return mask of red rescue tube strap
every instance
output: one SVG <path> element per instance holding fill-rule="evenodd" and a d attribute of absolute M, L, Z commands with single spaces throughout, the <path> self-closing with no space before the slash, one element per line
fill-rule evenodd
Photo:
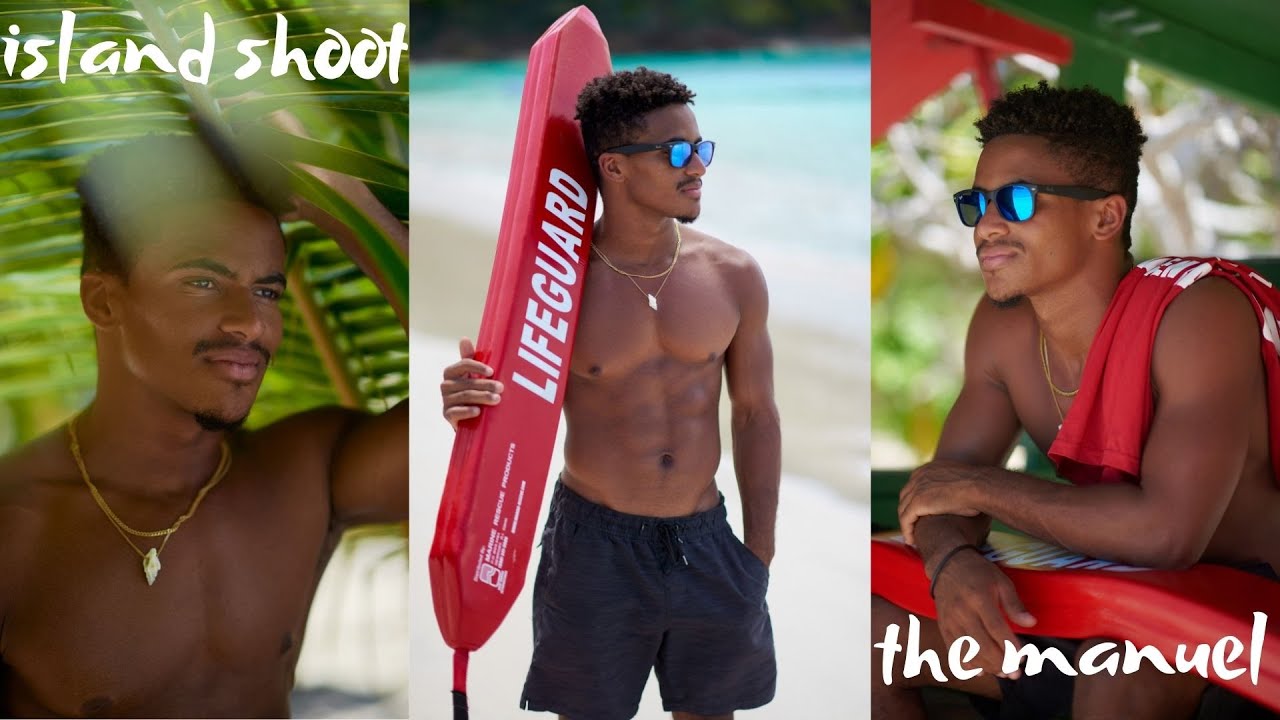
<path fill-rule="evenodd" d="M 469 651 L 464 649 L 459 649 L 454 652 L 453 675 L 453 690 L 465 695 L 466 691 L 466 681 L 469 655 Z"/>
<path fill-rule="evenodd" d="M 469 651 L 462 649 L 457 649 L 454 655 L 454 670 L 453 689 L 451 693 L 453 701 L 453 720 L 469 720 L 469 712 L 466 691 L 466 679 L 469 656 Z"/>

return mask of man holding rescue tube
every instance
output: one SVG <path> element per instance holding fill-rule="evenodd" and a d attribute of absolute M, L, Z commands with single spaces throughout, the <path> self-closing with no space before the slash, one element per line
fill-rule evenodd
<path fill-rule="evenodd" d="M 341 221 L 302 199 L 269 201 L 251 187 L 225 148 L 214 149 L 195 136 L 151 136 L 105 150 L 89 162 L 78 183 L 84 244 L 80 299 L 96 338 L 98 380 L 94 400 L 68 423 L 0 458 L 0 715 L 12 717 L 286 717 L 309 608 L 321 575 L 345 528 L 361 523 L 405 521 L 408 513 L 408 401 L 378 416 L 337 406 L 307 410 L 254 430 L 241 429 L 283 335 L 280 299 L 285 291 L 286 247 L 276 215 L 288 213 L 309 221 L 350 249 L 354 235 Z M 408 233 L 361 182 L 317 170 L 317 174 L 402 244 Z"/>
<path fill-rule="evenodd" d="M 534 591 L 534 653 L 521 704 L 525 709 L 555 712 L 566 718 L 632 718 L 651 670 L 656 670 L 665 708 L 679 719 L 730 718 L 735 710 L 757 707 L 772 700 L 776 675 L 771 626 L 766 601 L 780 474 L 780 427 L 772 389 L 772 353 L 766 326 L 768 299 L 762 271 L 746 252 L 687 226 L 699 216 L 702 180 L 716 147 L 700 133 L 691 105 L 695 94 L 669 75 L 641 68 L 596 78 L 581 92 L 577 109 L 586 149 L 599 183 L 604 211 L 594 230 L 593 255 L 586 278 L 564 407 L 567 426 L 565 465 L 553 494 Z M 501 401 L 502 386 L 463 339 L 460 360 L 444 371 L 443 414 L 454 425 Z M 732 535 L 715 478 L 721 454 L 718 407 L 723 377 L 731 399 L 734 462 L 743 505 L 745 544 Z"/>
<path fill-rule="evenodd" d="M 1139 566 L 1180 569 L 1199 562 L 1223 563 L 1272 578 L 1280 564 L 1280 499 L 1277 484 L 1278 369 L 1274 330 L 1264 338 L 1267 316 L 1278 306 L 1275 292 L 1243 265 L 1214 259 L 1161 258 L 1134 266 L 1129 237 L 1144 136 L 1133 110 L 1091 89 L 1058 89 L 1043 83 L 1007 94 L 977 123 L 983 148 L 971 188 L 954 195 L 961 222 L 974 228 L 974 243 L 986 288 L 968 329 L 963 387 L 945 423 L 934 460 L 916 470 L 901 494 L 899 514 L 905 538 L 919 549 L 935 595 L 938 622 L 922 621 L 921 646 L 942 653 L 960 636 L 974 637 L 980 650 L 973 662 L 984 674 L 945 685 L 978 696 L 974 703 L 989 718 L 1191 717 L 1197 708 L 1222 717 L 1246 717 L 1244 702 L 1191 673 L 1166 675 L 1147 663 L 1135 674 L 1078 676 L 1074 682 L 1049 662 L 1035 675 L 1000 676 L 1004 643 L 1056 644 L 1077 659 L 1102 640 L 1075 643 L 1013 635 L 1005 618 L 1033 634 L 1036 620 L 1025 610 L 1008 578 L 978 551 L 993 519 L 1073 551 Z M 900 658 L 891 685 L 879 680 L 880 656 L 873 661 L 873 717 L 924 718 L 919 687 L 935 684 L 928 672 L 906 679 Z M 1066 485 L 1002 468 L 1019 430 L 1024 430 L 1073 484 Z M 908 612 L 874 595 L 872 636 L 882 636 L 889 624 L 908 625 Z"/>

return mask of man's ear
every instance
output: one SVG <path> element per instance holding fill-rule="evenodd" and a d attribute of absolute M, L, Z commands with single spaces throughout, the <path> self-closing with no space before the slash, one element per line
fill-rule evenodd
<path fill-rule="evenodd" d="M 1125 219 L 1128 212 L 1128 203 L 1122 195 L 1114 194 L 1098 201 L 1097 213 L 1095 217 L 1093 231 L 1094 236 L 1100 240 L 1109 241 L 1117 237 L 1123 232 Z"/>
<path fill-rule="evenodd" d="M 599 172 L 599 176 L 601 184 L 608 182 L 621 182 L 625 176 L 625 171 L 624 166 L 619 155 L 612 153 L 605 153 L 600 155 L 597 161 Z"/>
<path fill-rule="evenodd" d="M 111 273 L 92 271 L 82 274 L 80 285 L 80 294 L 83 310 L 92 324 L 100 330 L 111 329 L 120 323 L 120 298 L 123 288 L 123 279 Z"/>

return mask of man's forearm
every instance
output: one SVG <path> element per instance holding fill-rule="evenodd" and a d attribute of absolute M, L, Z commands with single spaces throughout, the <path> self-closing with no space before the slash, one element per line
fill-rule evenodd
<path fill-rule="evenodd" d="M 977 508 L 1006 524 L 1030 535 L 1080 553 L 1138 565 L 1164 567 L 1186 565 L 1198 559 L 1198 552 L 1187 548 L 1186 528 L 1172 527 L 1178 524 L 1157 509 L 1139 486 L 1123 483 L 1076 486 L 1057 483 L 1034 476 L 997 468 L 983 469 L 986 477 L 970 486 L 971 499 Z"/>
<path fill-rule="evenodd" d="M 991 520 L 989 516 L 966 517 L 951 515 L 924 516 L 917 524 L 916 533 L 917 547 L 925 564 L 926 575 L 932 579 L 936 565 L 944 554 L 957 547 L 968 544 L 981 545 L 985 540 L 990 529 Z"/>
<path fill-rule="evenodd" d="M 745 413 L 735 412 L 732 427 L 732 437 L 735 468 L 742 504 L 744 535 L 744 543 L 767 564 L 772 560 L 775 547 L 775 526 L 780 482 L 781 464 L 780 421 L 775 407 L 764 411 Z"/>

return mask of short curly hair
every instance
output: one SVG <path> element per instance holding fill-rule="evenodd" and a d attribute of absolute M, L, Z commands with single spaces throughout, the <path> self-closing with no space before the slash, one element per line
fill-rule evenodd
<path fill-rule="evenodd" d="M 277 216 L 283 209 L 280 198 L 264 196 L 258 189 L 263 183 L 250 179 L 241 159 L 233 157 L 231 148 L 218 147 L 200 135 L 151 135 L 110 147 L 92 158 L 86 165 L 77 183 L 83 240 L 82 272 L 103 272 L 127 279 L 140 249 L 174 223 L 183 221 L 192 204 L 219 200 L 247 204 Z M 272 184 L 281 184 L 275 176 Z"/>
<path fill-rule="evenodd" d="M 630 143 L 643 128 L 643 117 L 649 112 L 675 104 L 693 104 L 694 93 L 670 74 L 654 71 L 642 66 L 632 71 L 620 71 L 595 78 L 586 85 L 578 97 L 576 118 L 580 122 L 586 151 L 594 172 L 598 172 L 597 160 L 604 149 Z"/>
<path fill-rule="evenodd" d="M 985 144 L 1000 136 L 1013 134 L 1032 135 L 1048 140 L 1051 155 L 1072 175 L 1077 183 L 1118 193 L 1127 200 L 1128 209 L 1123 228 L 1122 240 L 1125 251 L 1131 247 L 1131 220 L 1137 197 L 1139 162 L 1146 137 L 1132 107 L 1120 103 L 1092 87 L 1074 88 L 1051 87 L 1043 80 L 1036 85 L 1020 88 L 993 102 L 987 114 L 974 124 L 980 132 L 979 142 Z"/>

